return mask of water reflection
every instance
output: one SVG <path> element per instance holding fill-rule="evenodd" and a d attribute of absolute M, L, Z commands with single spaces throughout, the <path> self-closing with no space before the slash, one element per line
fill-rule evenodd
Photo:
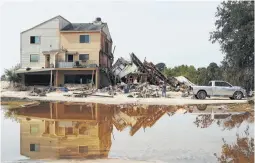
<path fill-rule="evenodd" d="M 231 144 L 229 144 L 223 137 L 223 142 L 221 155 L 218 156 L 216 153 L 214 154 L 216 157 L 218 162 L 225 163 L 225 162 L 244 163 L 254 163 L 254 138 L 250 136 L 249 131 L 249 127 L 248 125 L 245 131 L 244 130 L 244 135 L 240 136 L 241 135 L 237 134 L 236 142 Z"/>
<path fill-rule="evenodd" d="M 179 114 L 192 115 L 196 117 L 194 123 L 199 128 L 207 128 L 213 124 L 217 124 L 217 126 L 229 129 L 229 130 L 238 127 L 245 121 L 251 124 L 254 120 L 254 116 L 251 112 L 238 113 L 225 112 L 222 105 L 206 105 L 164 106 L 132 105 L 107 105 L 91 103 L 70 103 L 64 102 L 60 103 L 54 102 L 50 103 L 42 103 L 38 105 L 32 105 L 16 109 L 10 109 L 5 112 L 6 117 L 16 119 L 20 124 L 20 151 L 21 155 L 26 156 L 32 159 L 57 159 L 104 158 L 108 158 L 115 136 L 113 130 L 115 127 L 118 132 L 124 132 L 127 128 L 131 137 L 137 134 L 139 130 L 145 130 L 153 126 L 165 115 L 171 119 L 174 115 Z M 216 155 L 219 162 L 221 157 Z M 225 144 L 224 151 L 226 146 Z"/>

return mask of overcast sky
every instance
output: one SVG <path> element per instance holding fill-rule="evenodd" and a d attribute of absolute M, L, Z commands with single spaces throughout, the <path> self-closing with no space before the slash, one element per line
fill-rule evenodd
<path fill-rule="evenodd" d="M 101 17 L 103 21 L 108 23 L 113 42 L 116 47 L 115 54 L 115 61 L 119 56 L 129 57 L 129 53 L 133 52 L 143 61 L 146 56 L 146 61 L 152 61 L 153 63 L 164 62 L 169 67 L 177 66 L 182 64 L 193 65 L 196 67 L 206 66 L 212 62 L 220 63 L 223 58 L 219 45 L 209 43 L 209 32 L 213 31 L 214 27 L 216 7 L 221 3 L 219 1 L 205 2 L 175 2 L 171 1 L 167 2 L 110 2 L 105 3 L 101 2 L 53 2 L 47 1 L 45 2 L 6 2 L 1 6 L 0 21 L 1 34 L 0 38 L 1 48 L 1 75 L 4 68 L 8 68 L 20 62 L 20 32 L 32 27 L 57 15 L 61 15 L 72 23 L 79 23 L 92 22 L 97 17 Z"/>

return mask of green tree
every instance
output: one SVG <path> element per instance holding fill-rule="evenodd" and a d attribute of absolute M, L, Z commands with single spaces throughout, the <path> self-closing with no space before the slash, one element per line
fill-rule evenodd
<path fill-rule="evenodd" d="M 216 30 L 210 33 L 210 40 L 212 43 L 219 42 L 222 51 L 225 55 L 224 59 L 222 63 L 223 73 L 223 77 L 230 82 L 234 84 L 243 86 L 247 89 L 254 89 L 254 1 L 229 1 L 223 2 L 217 7 L 216 17 L 217 19 L 215 23 Z"/>
<path fill-rule="evenodd" d="M 212 64 L 211 62 L 207 68 L 207 76 L 206 78 L 208 83 L 210 80 L 222 80 L 221 70 L 220 68 L 216 63 L 212 62 Z"/>
<path fill-rule="evenodd" d="M 13 67 L 9 69 L 5 69 L 4 72 L 5 72 L 5 76 L 7 80 L 8 81 L 12 84 L 15 84 L 20 82 L 21 80 L 20 76 L 15 72 L 20 68 L 20 65 L 18 64 Z"/>
<path fill-rule="evenodd" d="M 204 85 L 208 84 L 209 79 L 208 78 L 207 73 L 207 69 L 204 67 L 200 68 L 198 68 L 197 71 L 197 78 L 195 83 L 199 85 Z"/>

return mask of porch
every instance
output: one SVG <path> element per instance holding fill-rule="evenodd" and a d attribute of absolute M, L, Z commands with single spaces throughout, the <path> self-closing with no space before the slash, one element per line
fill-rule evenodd
<path fill-rule="evenodd" d="M 29 86 L 39 85 L 50 86 L 54 86 L 58 87 L 60 86 L 64 86 L 64 84 L 92 84 L 94 87 L 99 88 L 99 69 L 97 68 L 49 68 L 45 68 L 37 71 L 35 70 L 28 70 L 30 71 L 23 70 L 19 70 L 17 73 L 21 76 L 23 84 Z"/>
<path fill-rule="evenodd" d="M 45 57 L 45 68 L 94 68 L 98 67 L 98 61 L 94 60 L 91 60 L 90 57 L 94 58 L 88 54 L 81 54 L 77 52 L 74 52 L 62 50 L 56 51 L 57 50 L 53 50 L 51 51 L 44 51 L 43 53 Z"/>

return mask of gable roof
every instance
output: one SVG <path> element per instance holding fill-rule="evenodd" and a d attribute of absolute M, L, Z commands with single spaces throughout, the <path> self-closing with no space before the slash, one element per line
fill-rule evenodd
<path fill-rule="evenodd" d="M 52 20 L 57 19 L 62 19 L 70 23 L 71 24 L 69 21 L 60 15 L 59 15 L 57 16 L 56 16 L 52 18 L 37 25 L 22 32 L 21 33 L 21 34 L 26 32 L 37 27 L 46 23 Z"/>
<path fill-rule="evenodd" d="M 62 29 L 60 30 L 63 31 L 99 31 L 104 27 L 106 23 L 103 23 L 99 25 L 96 25 L 92 23 L 72 23 L 68 25 Z"/>
<path fill-rule="evenodd" d="M 112 41 L 110 33 L 108 27 L 107 23 L 96 24 L 92 23 L 72 23 L 63 17 L 59 15 L 57 16 L 56 16 L 35 26 L 22 32 L 21 33 L 21 34 L 37 27 L 52 20 L 57 19 L 61 20 L 61 19 L 68 22 L 69 24 L 59 30 L 61 31 L 93 31 L 102 31 L 106 34 L 109 41 Z"/>

